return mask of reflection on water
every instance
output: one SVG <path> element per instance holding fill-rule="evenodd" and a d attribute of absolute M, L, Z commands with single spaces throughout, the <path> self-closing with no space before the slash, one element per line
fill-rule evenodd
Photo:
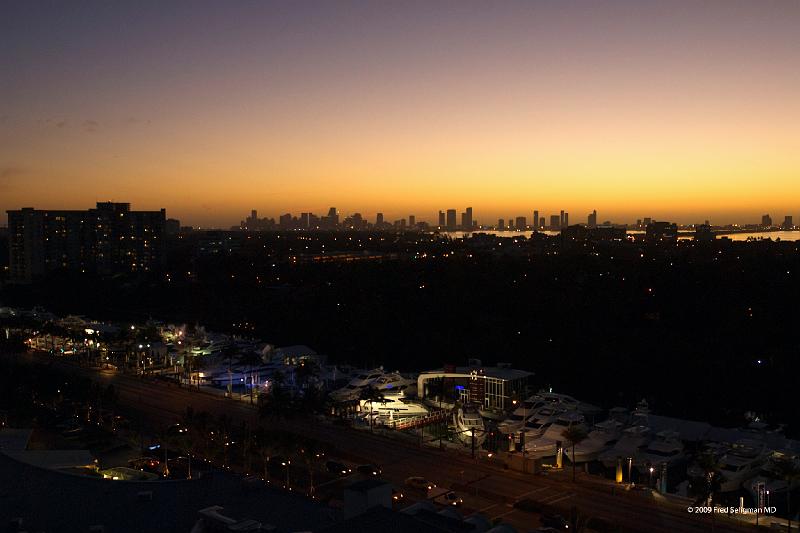
<path fill-rule="evenodd" d="M 438 232 L 442 235 L 446 235 L 452 238 L 461 238 L 470 236 L 474 233 L 479 233 L 511 238 L 517 236 L 523 236 L 528 238 L 532 235 L 533 231 L 520 231 L 508 230 L 504 231 L 492 230 L 475 230 L 471 231 L 444 231 Z M 540 231 L 540 233 L 550 236 L 557 235 L 561 232 L 557 231 L 551 231 L 548 230 L 544 231 Z"/>
<path fill-rule="evenodd" d="M 795 241 L 800 240 L 800 231 L 770 231 L 768 232 L 758 232 L 736 233 L 724 235 L 730 239 L 736 241 L 744 241 L 750 239 L 770 239 L 775 240 L 779 239 L 783 241 Z"/>
<path fill-rule="evenodd" d="M 800 231 L 790 231 L 774 230 L 776 231 L 751 232 L 720 234 L 719 237 L 726 237 L 734 241 L 745 241 L 749 239 L 767 239 L 787 241 L 795 241 L 800 240 Z M 486 230 L 475 230 L 473 231 L 443 231 L 439 234 L 450 236 L 452 238 L 462 238 L 466 236 L 470 236 L 474 233 L 481 233 L 505 237 L 524 236 L 527 238 L 531 236 L 532 231 L 508 231 Z M 558 235 L 559 231 L 548 231 L 539 232 L 549 236 Z M 642 234 L 642 231 L 629 230 L 628 235 Z M 690 234 L 682 234 L 680 238 L 691 238 Z"/>

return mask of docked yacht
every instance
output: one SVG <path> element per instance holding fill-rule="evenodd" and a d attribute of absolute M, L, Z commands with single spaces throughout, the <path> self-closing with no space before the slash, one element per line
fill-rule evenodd
<path fill-rule="evenodd" d="M 622 433 L 623 427 L 623 423 L 615 419 L 609 419 L 595 424 L 585 440 L 574 447 L 574 458 L 572 446 L 564 451 L 570 460 L 577 463 L 595 461 L 601 453 L 616 444 Z"/>
<path fill-rule="evenodd" d="M 358 373 L 346 386 L 332 392 L 330 396 L 335 401 L 348 401 L 357 400 L 364 389 L 371 387 L 382 394 L 392 393 L 398 391 L 404 391 L 410 387 L 416 386 L 416 380 L 404 377 L 398 372 L 392 372 L 388 373 L 384 372 L 382 368 L 378 368 L 371 371 Z"/>
<path fill-rule="evenodd" d="M 533 406 L 535 402 L 533 398 L 529 398 L 521 403 L 508 417 L 497 425 L 498 431 L 502 434 L 512 434 L 522 429 L 529 417 L 534 414 Z"/>
<path fill-rule="evenodd" d="M 648 426 L 640 425 L 636 425 L 624 429 L 620 438 L 612 447 L 600 453 L 598 457 L 605 467 L 610 468 L 615 467 L 619 458 L 624 460 L 631 459 L 637 455 L 650 441 L 652 437 L 651 430 Z"/>
<path fill-rule="evenodd" d="M 529 399 L 532 403 L 532 409 L 537 409 L 544 406 L 558 406 L 567 409 L 576 410 L 589 417 L 594 416 L 602 412 L 601 408 L 578 400 L 571 396 L 564 394 L 554 393 L 550 390 L 546 391 L 542 390 Z"/>
<path fill-rule="evenodd" d="M 719 468 L 722 478 L 720 492 L 729 492 L 734 491 L 741 487 L 744 482 L 758 475 L 762 466 L 766 461 L 769 454 L 763 442 L 752 440 L 741 440 L 733 445 L 726 454 L 721 457 L 719 463 Z"/>
<path fill-rule="evenodd" d="M 467 445 L 471 445 L 480 446 L 486 438 L 486 432 L 484 422 L 477 408 L 465 405 L 457 407 L 453 415 L 453 420 L 457 438 Z"/>
<path fill-rule="evenodd" d="M 644 449 L 633 457 L 633 465 L 640 469 L 666 464 L 668 468 L 674 466 L 687 458 L 684 452 L 684 445 L 677 432 L 668 430 L 665 430 L 657 433 Z"/>
<path fill-rule="evenodd" d="M 567 446 L 567 440 L 563 435 L 564 431 L 574 428 L 579 427 L 585 428 L 585 422 L 584 417 L 580 412 L 574 411 L 566 411 L 555 416 L 553 421 L 545 431 L 537 438 L 526 439 L 525 444 L 525 451 L 530 457 L 537 458 L 547 457 L 556 455 L 558 448 L 557 444 L 560 443 Z"/>
<path fill-rule="evenodd" d="M 791 482 L 787 481 L 780 472 L 780 463 L 784 461 L 792 463 L 795 469 L 800 469 L 800 458 L 796 455 L 788 455 L 780 451 L 775 451 L 770 454 L 765 462 L 756 476 L 745 483 L 745 487 L 754 499 L 754 501 L 758 501 L 758 493 L 760 488 L 770 494 L 780 494 L 784 493 L 788 490 L 794 490 L 800 486 L 800 479 L 796 478 L 792 479 Z"/>
<path fill-rule="evenodd" d="M 566 412 L 566 409 L 555 406 L 545 406 L 537 409 L 533 413 L 526 421 L 524 426 L 519 430 L 524 442 L 541 437 L 544 433 L 552 424 L 559 415 Z"/>
<path fill-rule="evenodd" d="M 384 394 L 383 398 L 379 400 L 374 400 L 371 403 L 367 400 L 360 400 L 360 410 L 362 413 L 369 414 L 383 421 L 396 420 L 418 416 L 423 416 L 429 413 L 429 408 L 423 404 L 406 397 L 401 390 L 393 394 Z"/>

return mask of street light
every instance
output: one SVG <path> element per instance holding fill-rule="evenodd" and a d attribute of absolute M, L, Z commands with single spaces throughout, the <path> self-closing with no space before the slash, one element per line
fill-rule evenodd
<path fill-rule="evenodd" d="M 654 469 L 651 465 L 649 468 L 649 482 L 648 486 L 649 488 L 652 487 L 652 477 L 654 470 Z"/>
<path fill-rule="evenodd" d="M 629 484 L 632 484 L 632 457 L 628 457 L 628 480 Z"/>

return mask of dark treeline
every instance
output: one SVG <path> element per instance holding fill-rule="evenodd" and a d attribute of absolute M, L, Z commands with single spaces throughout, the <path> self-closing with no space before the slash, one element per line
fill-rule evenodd
<path fill-rule="evenodd" d="M 726 424 L 742 423 L 744 411 L 755 411 L 768 421 L 790 423 L 796 432 L 800 419 L 793 408 L 800 353 L 797 298 L 800 293 L 800 254 L 796 243 L 751 242 L 698 245 L 689 242 L 662 248 L 631 244 L 563 250 L 554 246 L 532 252 L 522 244 L 517 253 L 482 252 L 458 242 L 395 243 L 400 260 L 316 263 L 292 262 L 286 254 L 269 254 L 260 246 L 234 254 L 202 259 L 173 253 L 170 281 L 161 278 L 144 282 L 55 277 L 32 288 L 7 287 L 2 295 L 6 304 L 39 304 L 60 314 L 81 313 L 98 318 L 140 320 L 149 316 L 171 322 L 200 323 L 217 330 L 253 334 L 278 345 L 305 343 L 336 361 L 409 370 L 429 369 L 447 362 L 462 364 L 474 356 L 487 364 L 505 362 L 536 372 L 537 383 L 605 406 L 628 405 L 646 397 L 656 413 Z M 383 243 L 381 251 L 392 251 L 391 243 Z"/>

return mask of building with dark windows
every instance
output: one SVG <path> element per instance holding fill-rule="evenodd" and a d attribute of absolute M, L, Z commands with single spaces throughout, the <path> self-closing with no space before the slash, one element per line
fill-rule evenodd
<path fill-rule="evenodd" d="M 594 211 L 588 215 L 587 224 L 588 228 L 593 228 L 597 227 L 597 214 L 596 210 L 592 210 Z"/>
<path fill-rule="evenodd" d="M 84 211 L 70 210 L 39 210 L 28 208 L 8 211 L 10 280 L 17 282 L 30 282 L 52 271 L 61 270 L 107 275 L 158 270 L 163 266 L 165 258 L 165 243 L 166 217 L 165 210 L 155 211 L 131 211 L 128 203 L 98 202 L 96 208 Z"/>
<path fill-rule="evenodd" d="M 646 242 L 655 243 L 677 242 L 678 238 L 678 231 L 677 224 L 663 221 L 653 221 L 646 226 L 645 234 Z"/>
<path fill-rule="evenodd" d="M 709 223 L 704 224 L 698 224 L 695 228 L 695 234 L 694 239 L 699 242 L 710 242 L 715 240 L 715 235 Z"/>
<path fill-rule="evenodd" d="M 461 215 L 461 222 L 462 230 L 467 231 L 473 229 L 473 211 L 472 207 L 467 207 L 465 211 Z"/>
<path fill-rule="evenodd" d="M 448 230 L 454 230 L 457 228 L 456 209 L 448 209 L 446 215 L 446 226 Z"/>

